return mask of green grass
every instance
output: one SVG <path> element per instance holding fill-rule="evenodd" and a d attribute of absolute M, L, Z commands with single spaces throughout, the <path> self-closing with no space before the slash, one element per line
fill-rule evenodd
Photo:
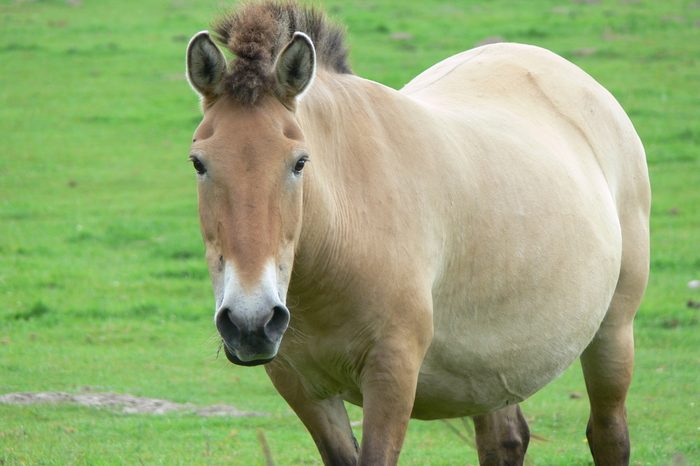
<path fill-rule="evenodd" d="M 1 0 L 0 9 L 0 392 L 94 389 L 204 404 L 229 403 L 243 409 L 269 412 L 269 417 L 232 419 L 198 417 L 184 413 L 160 416 L 128 415 L 71 406 L 0 406 L 0 464 L 264 464 L 256 432 L 264 431 L 278 465 L 321 463 L 308 434 L 271 386 L 262 369 L 235 368 L 216 355 L 217 344 L 211 319 L 212 302 L 197 221 L 195 184 L 187 158 L 190 137 L 200 118 L 197 101 L 184 79 L 184 50 L 190 35 L 206 27 L 221 8 L 216 0 L 62 1 Z M 628 405 L 634 465 L 679 464 L 700 464 L 700 310 L 685 307 L 689 298 L 700 302 L 700 291 L 687 289 L 687 281 L 700 278 L 700 5 L 691 1 L 612 1 L 450 2 L 433 0 L 400 4 L 386 0 L 350 2 L 326 0 L 325 9 L 348 26 L 353 68 L 359 74 L 398 88 L 435 61 L 493 36 L 544 46 L 574 61 L 611 90 L 630 114 L 647 148 L 654 198 L 652 222 L 652 272 L 647 295 L 636 321 L 637 367 Z M 588 401 L 570 397 L 571 392 L 585 393 L 579 367 L 574 366 L 555 382 L 523 404 L 533 432 L 547 440 L 530 444 L 530 463 L 540 465 L 591 465 L 584 433 Z M 440 422 L 412 422 L 401 459 L 404 465 L 476 464 L 475 451 Z M 351 420 L 359 420 L 362 412 L 352 407 Z"/>

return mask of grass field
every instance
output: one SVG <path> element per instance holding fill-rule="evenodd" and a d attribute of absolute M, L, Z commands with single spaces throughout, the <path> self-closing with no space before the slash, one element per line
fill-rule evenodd
<path fill-rule="evenodd" d="M 187 158 L 190 137 L 200 118 L 198 103 L 184 79 L 184 52 L 189 36 L 207 26 L 223 5 L 218 0 L 64 1 L 0 0 L 0 394 L 24 391 L 110 391 L 204 405 L 224 403 L 270 415 L 256 418 L 203 418 L 191 414 L 131 415 L 66 405 L 0 405 L 0 464 L 265 464 L 256 433 L 264 431 L 277 465 L 321 464 L 310 436 L 271 386 L 262 368 L 236 368 L 217 355 L 217 341 L 212 323 L 212 300 L 197 222 L 195 180 Z M 637 367 L 628 403 L 633 465 L 700 465 L 700 310 L 688 306 L 688 301 L 700 302 L 700 290 L 687 288 L 687 282 L 700 277 L 700 2 L 675 0 L 480 2 L 421 1 L 400 3 L 384 0 L 350 2 L 324 0 L 325 9 L 348 26 L 352 65 L 358 74 L 398 88 L 430 64 L 491 37 L 546 46 L 581 66 L 614 93 L 631 116 L 646 146 L 654 196 L 652 223 L 652 271 L 648 291 L 636 322 Z M 541 439 L 530 443 L 531 465 L 591 465 L 584 433 L 588 405 L 578 365 L 522 405 L 533 432 Z M 412 422 L 400 461 L 405 465 L 477 464 L 475 451 L 442 422 Z M 351 420 L 359 421 L 362 412 L 352 407 Z"/>

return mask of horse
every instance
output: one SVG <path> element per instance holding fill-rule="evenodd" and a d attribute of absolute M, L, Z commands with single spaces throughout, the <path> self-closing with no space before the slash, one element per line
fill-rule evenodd
<path fill-rule="evenodd" d="M 479 461 L 482 465 L 523 464 L 530 431 L 518 404 L 561 374 L 578 357 L 581 361 L 591 408 L 586 434 L 596 466 L 628 464 L 630 448 L 625 402 L 633 370 L 633 321 L 648 279 L 650 189 L 644 149 L 632 123 L 613 96 L 580 68 L 552 52 L 533 46 L 505 43 L 483 46 L 446 58 L 397 90 L 352 74 L 342 29 L 318 10 L 287 2 L 250 2 L 217 20 L 213 32 L 195 33 L 186 50 L 187 79 L 201 99 L 203 119 L 195 131 L 189 156 L 196 170 L 200 224 L 215 301 L 214 319 L 227 359 L 242 367 L 263 364 L 271 382 L 308 429 L 326 465 L 396 465 L 409 419 L 473 417 Z M 361 444 L 353 437 L 344 401 L 363 407 Z M 234 55 L 229 61 L 215 40 Z"/>

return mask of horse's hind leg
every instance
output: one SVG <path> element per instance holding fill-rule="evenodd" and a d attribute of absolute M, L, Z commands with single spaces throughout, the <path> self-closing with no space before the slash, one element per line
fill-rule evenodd
<path fill-rule="evenodd" d="M 586 433 L 591 451 L 596 465 L 628 465 L 630 446 L 626 420 L 625 399 L 632 375 L 633 361 L 633 340 L 631 324 L 625 327 L 604 328 L 600 330 L 581 358 L 591 410 Z"/>
<path fill-rule="evenodd" d="M 633 329 L 633 319 L 640 302 L 647 281 L 648 271 L 648 238 L 644 234 L 644 229 L 640 229 L 635 242 L 636 249 L 623 250 L 622 269 L 611 304 L 598 332 L 581 357 L 583 371 L 590 402 L 591 411 L 586 433 L 593 458 L 597 466 L 629 465 L 630 445 L 626 419 L 625 400 L 632 376 L 634 352 Z M 627 234 L 627 240 L 631 240 L 631 235 Z"/>
<path fill-rule="evenodd" d="M 511 405 L 494 412 L 483 415 L 473 417 L 475 428 L 477 447 L 480 465 L 485 466 L 518 466 L 523 464 L 525 453 L 530 439 L 529 428 L 518 405 Z"/>

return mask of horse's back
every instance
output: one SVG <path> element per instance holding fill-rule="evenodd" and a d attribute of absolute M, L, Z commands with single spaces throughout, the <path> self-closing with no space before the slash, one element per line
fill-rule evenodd
<path fill-rule="evenodd" d="M 623 259 L 625 230 L 649 234 L 643 230 L 648 219 L 649 191 L 644 152 L 633 126 L 615 99 L 591 77 L 571 63 L 541 48 L 512 44 L 498 44 L 468 51 L 441 62 L 417 77 L 401 91 L 433 113 L 450 140 L 465 139 L 462 152 L 444 149 L 443 157 L 456 168 L 464 158 L 464 178 L 470 186 L 460 200 L 458 182 L 447 195 L 455 205 L 447 223 L 443 267 L 433 286 L 435 337 L 421 373 L 414 415 L 424 417 L 472 414 L 522 400 L 558 375 L 587 345 L 602 322 L 615 289 Z"/>
<path fill-rule="evenodd" d="M 595 157 L 619 209 L 625 211 L 636 203 L 647 212 L 650 198 L 645 152 L 634 127 L 616 99 L 601 85 L 577 66 L 548 50 L 530 45 L 502 43 L 476 48 L 445 59 L 419 75 L 406 85 L 401 92 L 429 106 L 450 109 L 457 113 L 478 113 L 498 109 L 530 122 L 541 130 L 530 133 L 537 138 L 547 127 L 562 125 L 578 133 Z"/>

